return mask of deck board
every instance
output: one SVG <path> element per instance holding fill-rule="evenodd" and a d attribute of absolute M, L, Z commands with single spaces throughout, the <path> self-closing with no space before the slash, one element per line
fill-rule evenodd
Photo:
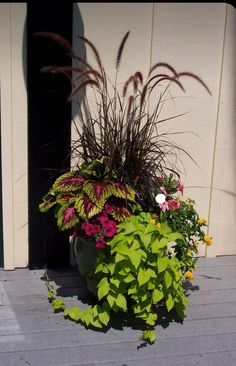
<path fill-rule="evenodd" d="M 38 270 L 18 269 L 14 271 L 0 271 L 0 366 L 21 366 L 25 365 L 40 366 L 60 365 L 69 366 L 156 366 L 206 366 L 210 365 L 219 366 L 225 365 L 230 366 L 236 366 L 236 256 L 211 258 L 200 258 L 194 280 L 188 284 L 188 298 L 190 303 L 186 317 L 183 323 L 175 321 L 168 322 L 162 319 L 157 327 L 157 341 L 153 346 L 141 347 L 138 338 L 141 333 L 140 323 L 133 323 L 133 328 L 125 326 L 119 328 L 119 322 L 114 321 L 112 326 L 105 332 L 97 332 L 85 329 L 81 326 L 64 319 L 63 314 L 55 314 L 47 299 L 47 291 L 45 282 L 43 278 L 44 270 Z M 51 271 L 50 269 L 49 274 L 60 294 L 67 306 L 79 305 L 83 308 L 87 306 L 85 299 L 92 303 L 84 286 L 84 281 L 75 269 L 63 269 Z"/>

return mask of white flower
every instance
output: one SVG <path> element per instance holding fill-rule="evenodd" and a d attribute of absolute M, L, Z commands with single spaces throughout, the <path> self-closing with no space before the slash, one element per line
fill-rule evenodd
<path fill-rule="evenodd" d="M 166 196 L 163 194 L 157 194 L 157 197 L 156 195 L 155 199 L 158 204 L 163 204 L 166 200 Z"/>

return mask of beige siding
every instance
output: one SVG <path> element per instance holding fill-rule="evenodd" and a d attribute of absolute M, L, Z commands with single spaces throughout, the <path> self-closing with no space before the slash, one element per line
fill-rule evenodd
<path fill-rule="evenodd" d="M 1 108 L 1 125 L 2 147 L 2 182 L 3 204 L 3 229 L 4 251 L 4 269 L 13 269 L 16 267 L 24 267 L 28 265 L 28 203 L 27 180 L 27 105 L 26 86 L 23 73 L 23 40 L 26 11 L 26 3 L 2 3 L 0 6 L 0 46 Z"/>
<path fill-rule="evenodd" d="M 204 217 L 209 217 L 211 184 L 213 163 L 215 133 L 217 121 L 217 108 L 219 95 L 220 77 L 224 36 L 225 4 L 200 3 L 171 3 L 167 4 L 155 4 L 155 11 L 153 37 L 153 60 L 165 61 L 173 65 L 179 71 L 190 71 L 200 76 L 207 84 L 212 93 L 211 97 L 196 80 L 186 77 L 181 79 L 186 89 L 185 94 L 175 88 L 171 94 L 178 97 L 175 106 L 171 100 L 166 104 L 166 108 L 163 112 L 165 116 L 188 112 L 188 114 L 163 125 L 161 131 L 168 129 L 173 132 L 178 131 L 191 131 L 185 134 L 173 137 L 175 141 L 190 153 L 198 165 L 197 167 L 186 155 L 182 157 L 185 168 L 183 179 L 186 187 L 184 196 L 193 198 L 196 202 L 199 213 Z M 205 255 L 205 248 L 202 244 L 199 248 L 199 255 Z M 215 233 L 211 233 L 215 238 Z"/>
<path fill-rule="evenodd" d="M 217 127 L 216 134 L 212 192 L 211 201 L 210 230 L 215 237 L 215 246 L 208 248 L 208 255 L 225 255 L 236 254 L 236 182 L 236 109 L 235 105 L 236 97 L 236 70 L 235 66 L 236 52 L 236 9 L 227 3 L 226 8 L 226 14 L 224 48 L 222 60 L 221 80 L 218 110 Z"/>
<path fill-rule="evenodd" d="M 191 71 L 202 77 L 212 91 L 212 97 L 194 80 L 188 78 L 182 79 L 186 89 L 185 95 L 175 87 L 170 92 L 176 99 L 165 102 L 162 112 L 163 117 L 189 111 L 187 115 L 162 125 L 160 132 L 165 131 L 171 132 L 188 131 L 185 135 L 175 135 L 171 138 L 188 151 L 196 161 L 200 168 L 184 156 L 181 156 L 185 167 L 182 176 L 186 187 L 185 196 L 195 198 L 200 215 L 209 219 L 209 234 L 214 237 L 214 245 L 207 250 L 207 256 L 236 254 L 236 225 L 235 155 L 236 145 L 235 102 L 235 45 L 236 11 L 231 5 L 223 3 L 74 3 L 73 38 L 74 47 L 79 47 L 77 34 L 82 33 L 96 44 L 110 78 L 114 78 L 114 66 L 117 49 L 121 39 L 127 31 L 131 32 L 123 56 L 119 79 L 121 87 L 131 74 L 139 70 L 146 74 L 151 64 L 161 61 L 165 61 L 171 64 L 179 71 Z M 23 70 L 23 54 L 22 50 L 26 12 L 26 3 L 1 3 L 0 8 L 0 54 L 2 162 L 3 218 L 4 253 L 5 268 L 25 267 L 28 263 L 28 238 L 27 217 L 28 213 L 27 190 L 27 106 L 26 89 Z M 91 52 L 87 49 L 87 57 L 92 60 Z M 201 247 L 200 255 L 205 255 L 205 248 Z M 72 132 L 72 139 L 76 136 Z"/>
<path fill-rule="evenodd" d="M 212 97 L 207 93 L 197 81 L 187 77 L 182 79 L 186 90 L 186 95 L 176 88 L 171 88 L 171 96 L 175 96 L 175 103 L 170 99 L 165 102 L 162 112 L 162 118 L 185 112 L 189 112 L 186 116 L 170 121 L 162 125 L 160 132 L 186 132 L 185 134 L 175 135 L 171 137 L 174 141 L 188 151 L 196 162 L 198 166 L 185 156 L 181 156 L 185 170 L 181 164 L 183 181 L 186 187 L 185 196 L 195 199 L 198 211 L 202 217 L 206 217 L 209 221 L 209 228 L 207 232 L 214 237 L 214 245 L 208 249 L 207 255 L 212 256 L 222 254 L 236 254 L 234 239 L 236 235 L 235 188 L 235 111 L 234 103 L 235 97 L 235 56 L 235 8 L 224 3 L 115 3 L 77 3 L 83 24 L 84 35 L 94 42 L 100 53 L 109 75 L 114 76 L 114 59 L 119 41 L 127 30 L 131 31 L 123 59 L 123 65 L 120 75 L 120 82 L 125 81 L 129 75 L 138 70 L 146 73 L 151 64 L 162 61 L 169 63 L 179 71 L 191 71 L 201 77 L 211 89 Z M 205 255 L 207 249 L 202 246 L 200 250 L 200 255 Z M 74 18 L 74 37 L 78 25 Z M 223 241 L 227 235 L 227 245 Z M 91 55 L 88 51 L 88 59 L 91 60 Z M 227 12 L 227 25 L 225 22 Z"/>

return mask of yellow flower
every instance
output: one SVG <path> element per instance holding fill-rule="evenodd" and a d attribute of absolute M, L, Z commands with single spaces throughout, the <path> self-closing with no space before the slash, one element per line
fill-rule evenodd
<path fill-rule="evenodd" d="M 191 280 L 194 278 L 193 273 L 191 271 L 187 271 L 185 274 L 186 279 Z"/>
<path fill-rule="evenodd" d="M 189 198 L 185 198 L 187 199 L 185 201 L 188 209 L 192 209 L 193 205 L 193 201 Z"/>
<path fill-rule="evenodd" d="M 204 241 L 208 247 L 209 246 L 212 244 L 212 240 L 213 238 L 207 235 L 205 235 L 204 237 Z"/>
<path fill-rule="evenodd" d="M 150 219 L 150 223 L 153 224 L 157 223 L 156 222 L 154 219 Z"/>
<path fill-rule="evenodd" d="M 193 254 L 189 249 L 187 252 L 187 255 L 191 257 Z"/>
<path fill-rule="evenodd" d="M 207 220 L 204 218 L 199 218 L 198 221 L 199 224 L 202 225 L 206 224 Z"/>
<path fill-rule="evenodd" d="M 196 241 L 194 241 L 193 246 L 194 248 L 198 249 L 199 243 Z"/>
<path fill-rule="evenodd" d="M 157 223 L 156 226 L 158 229 L 161 229 L 161 224 L 159 223 Z"/>
<path fill-rule="evenodd" d="M 182 198 L 180 197 L 178 197 L 177 200 L 180 204 L 182 202 Z"/>

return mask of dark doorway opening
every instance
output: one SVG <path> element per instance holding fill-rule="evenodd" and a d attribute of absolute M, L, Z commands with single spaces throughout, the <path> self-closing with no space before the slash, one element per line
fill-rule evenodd
<path fill-rule="evenodd" d="M 27 3 L 27 75 L 28 97 L 28 128 L 29 180 L 29 268 L 42 268 L 45 264 L 49 267 L 64 267 L 69 265 L 69 245 L 68 234 L 59 231 L 52 213 L 43 214 L 39 212 L 38 205 L 51 186 L 53 181 L 64 171 L 68 171 L 70 167 L 71 112 L 71 104 L 66 102 L 68 96 L 70 92 L 70 83 L 64 75 L 43 74 L 40 70 L 43 66 L 54 65 L 71 65 L 71 59 L 65 55 L 64 49 L 59 45 L 51 40 L 34 36 L 34 32 L 48 31 L 60 34 L 72 42 L 73 3 L 65 2 L 61 4 L 48 2 L 45 6 L 39 3 Z"/>

